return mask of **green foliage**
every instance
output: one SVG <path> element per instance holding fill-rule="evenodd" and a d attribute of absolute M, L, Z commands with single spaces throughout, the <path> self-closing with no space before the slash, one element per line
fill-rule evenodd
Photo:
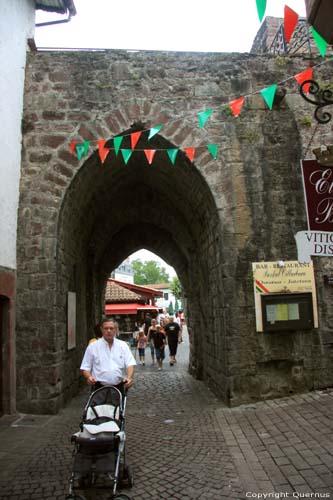
<path fill-rule="evenodd" d="M 310 128 L 311 127 L 313 122 L 311 118 L 312 117 L 307 116 L 303 116 L 300 120 L 300 125 L 302 125 L 302 126 Z"/>
<path fill-rule="evenodd" d="M 143 262 L 139 259 L 135 259 L 131 264 L 134 271 L 134 284 L 145 285 L 161 283 L 169 283 L 169 276 L 165 268 L 161 267 L 160 263 L 152 260 Z"/>
<path fill-rule="evenodd" d="M 286 66 L 289 62 L 290 64 L 290 58 L 289 58 L 285 56 L 281 56 L 279 55 L 275 57 L 275 62 L 277 66 L 282 67 Z"/>
<path fill-rule="evenodd" d="M 175 297 L 179 300 L 182 296 L 183 295 L 182 288 L 181 284 L 177 276 L 171 280 L 170 289 Z"/>

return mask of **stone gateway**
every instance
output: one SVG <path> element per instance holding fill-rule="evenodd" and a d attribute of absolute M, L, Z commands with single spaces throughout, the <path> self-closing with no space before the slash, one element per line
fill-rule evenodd
<path fill-rule="evenodd" d="M 110 272 L 130 254 L 143 247 L 155 252 L 176 269 L 185 291 L 191 348 L 189 369 L 194 376 L 202 380 L 230 406 L 326 387 L 333 384 L 332 288 L 324 284 L 324 275 L 333 275 L 330 257 L 314 258 L 318 305 L 319 329 L 258 333 L 256 327 L 252 269 L 252 262 L 297 260 L 296 233 L 307 229 L 300 162 L 331 135 L 331 124 L 318 126 L 312 118 L 312 108 L 300 97 L 294 76 L 309 67 L 308 56 L 279 57 L 248 54 L 225 54 L 99 51 L 93 52 L 41 52 L 29 54 L 26 72 L 23 129 L 23 158 L 20 189 L 18 242 L 16 339 L 17 349 L 17 407 L 21 412 L 56 413 L 76 392 L 80 382 L 79 362 L 102 309 L 105 284 Z M 269 110 L 259 91 L 279 81 L 287 90 L 286 97 Z M 67 323 L 69 291 L 75 294 L 76 332 L 68 350 Z M 113 137 L 123 136 L 120 148 L 131 151 L 131 134 L 141 131 L 139 141 L 125 163 L 123 153 L 115 151 Z M 245 95 L 244 107 L 237 119 L 231 114 L 228 102 Z M 69 147 L 72 141 L 82 144 L 89 140 L 88 153 L 79 160 Z M 110 152 L 102 165 L 98 152 L 98 139 L 104 139 Z M 203 128 L 199 126 L 197 114 L 208 109 L 214 110 Z M 319 79 L 326 81 L 330 65 L 323 65 L 317 71 Z M 207 144 L 219 144 L 216 160 L 207 149 Z M 144 152 L 145 148 L 157 150 L 150 165 Z M 173 165 L 166 150 L 180 149 Z M 149 129 L 163 124 L 160 132 L 149 139 Z M 184 150 L 195 146 L 195 155 L 192 162 Z"/>

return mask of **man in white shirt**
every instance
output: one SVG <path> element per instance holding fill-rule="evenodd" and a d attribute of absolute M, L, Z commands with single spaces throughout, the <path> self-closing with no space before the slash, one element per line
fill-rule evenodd
<path fill-rule="evenodd" d="M 102 337 L 89 345 L 86 350 L 80 367 L 88 385 L 95 386 L 94 388 L 105 385 L 123 386 L 126 390 L 133 385 L 134 368 L 136 364 L 135 360 L 128 345 L 123 341 L 116 338 L 117 330 L 117 324 L 114 320 L 104 319 L 101 324 Z"/>

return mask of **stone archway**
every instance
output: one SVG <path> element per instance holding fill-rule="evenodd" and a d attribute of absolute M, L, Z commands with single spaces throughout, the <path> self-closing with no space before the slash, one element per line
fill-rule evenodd
<path fill-rule="evenodd" d="M 330 317 L 322 300 L 320 308 L 321 332 L 296 332 L 291 335 L 257 335 L 255 324 L 251 263 L 259 260 L 296 259 L 294 234 L 306 225 L 299 161 L 311 131 L 303 136 L 296 121 L 302 111 L 302 105 L 294 98 L 274 106 L 270 113 L 259 94 L 247 99 L 247 110 L 236 120 L 222 109 L 226 102 L 240 92 L 244 95 L 269 83 L 271 70 L 275 81 L 284 79 L 285 69 L 272 58 L 230 54 L 196 54 L 134 53 L 108 51 L 104 53 L 41 53 L 30 55 L 27 64 L 18 232 L 17 305 L 16 340 L 18 409 L 27 412 L 55 412 L 77 391 L 81 357 L 96 317 L 101 308 L 102 292 L 108 273 L 127 256 L 142 246 L 152 250 L 176 268 L 187 294 L 191 337 L 190 371 L 205 381 L 217 395 L 232 405 L 327 385 L 326 369 L 331 359 L 329 346 L 320 351 L 329 331 Z M 152 165 L 148 164 L 142 151 L 135 151 L 127 164 L 112 151 L 103 167 L 99 160 L 95 142 L 86 159 L 79 161 L 70 153 L 69 142 L 125 136 L 122 147 L 129 147 L 129 133 L 146 129 L 136 149 L 156 147 L 157 151 Z M 75 349 L 68 350 L 66 340 L 66 305 L 68 290 L 77 293 L 77 336 Z M 166 156 L 165 148 L 193 146 L 198 146 L 194 164 L 180 150 L 174 167 Z M 194 110 L 201 111 L 209 106 L 219 109 L 205 129 L 200 131 Z M 301 362 L 303 375 L 295 382 L 287 371 L 281 373 L 280 362 L 289 368 Z M 224 150 L 216 161 L 208 154 L 205 144 L 219 143 Z M 289 72 L 296 75 L 305 64 L 301 56 L 288 61 Z M 148 142 L 147 129 L 160 123 L 164 124 L 162 131 Z M 318 276 L 328 265 L 323 261 L 316 266 Z M 327 295 L 319 279 L 323 298 Z"/>
<path fill-rule="evenodd" d="M 175 146 L 161 136 L 148 142 L 148 132 L 144 132 L 136 151 L 126 166 L 120 154 L 116 157 L 112 150 L 103 166 L 96 152 L 90 157 L 72 180 L 62 204 L 58 225 L 57 252 L 57 300 L 60 306 L 59 314 L 56 319 L 59 331 L 66 332 L 66 319 L 62 312 L 66 306 L 66 296 L 61 290 L 71 290 L 77 293 L 77 331 L 82 333 L 78 338 L 80 355 L 101 312 L 103 293 L 106 280 L 114 268 L 127 256 L 143 246 L 157 253 L 175 268 L 183 284 L 187 298 L 189 321 L 192 333 L 191 372 L 198 377 L 203 377 L 204 338 L 211 327 L 207 316 L 208 304 L 212 301 L 208 261 L 215 269 L 220 258 L 220 224 L 215 202 L 206 182 L 196 167 L 189 161 L 184 153 L 180 152 L 176 168 L 166 159 L 166 148 Z M 66 372 L 73 374 L 65 381 L 68 388 L 75 387 L 79 358 L 68 356 Z M 153 165 L 149 165 L 141 148 L 158 148 Z M 125 140 L 129 140 L 129 135 L 136 127 L 123 132 Z M 193 197 L 192 192 L 200 193 L 199 197 Z M 202 335 L 196 335 L 195 330 L 201 331 Z"/>

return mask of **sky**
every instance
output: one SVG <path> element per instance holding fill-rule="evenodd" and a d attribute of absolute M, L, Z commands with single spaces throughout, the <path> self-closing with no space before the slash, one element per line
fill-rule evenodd
<path fill-rule="evenodd" d="M 249 52 L 254 38 L 260 26 L 255 0 L 207 0 L 203 2 L 198 0 L 168 0 L 168 2 L 127 0 L 127 2 L 117 2 L 113 0 L 74 0 L 77 12 L 70 22 L 58 25 L 36 28 L 35 39 L 37 47 L 72 48 L 102 48 L 132 50 L 155 50 L 211 52 Z M 267 0 L 266 15 L 283 18 L 285 4 L 301 16 L 305 16 L 305 0 Z M 56 14 L 37 11 L 37 23 L 65 18 Z"/>
<path fill-rule="evenodd" d="M 249 52 L 256 34 L 260 27 L 256 4 L 256 0 L 207 0 L 203 2 L 198 0 L 168 0 L 168 2 L 127 0 L 127 2 L 117 2 L 113 0 L 74 0 L 77 12 L 70 22 L 58 25 L 36 28 L 35 39 L 37 47 L 62 48 L 81 48 L 94 49 L 98 48 L 132 50 L 154 50 L 210 52 Z M 267 0 L 265 16 L 283 17 L 285 4 L 301 16 L 305 16 L 305 0 Z M 176 275 L 175 270 L 159 257 L 147 250 L 141 250 L 131 256 L 131 260 L 138 258 L 143 261 L 154 260 L 160 263 L 166 270 L 171 278 Z M 36 23 L 62 19 L 67 17 L 54 14 L 37 11 Z"/>

